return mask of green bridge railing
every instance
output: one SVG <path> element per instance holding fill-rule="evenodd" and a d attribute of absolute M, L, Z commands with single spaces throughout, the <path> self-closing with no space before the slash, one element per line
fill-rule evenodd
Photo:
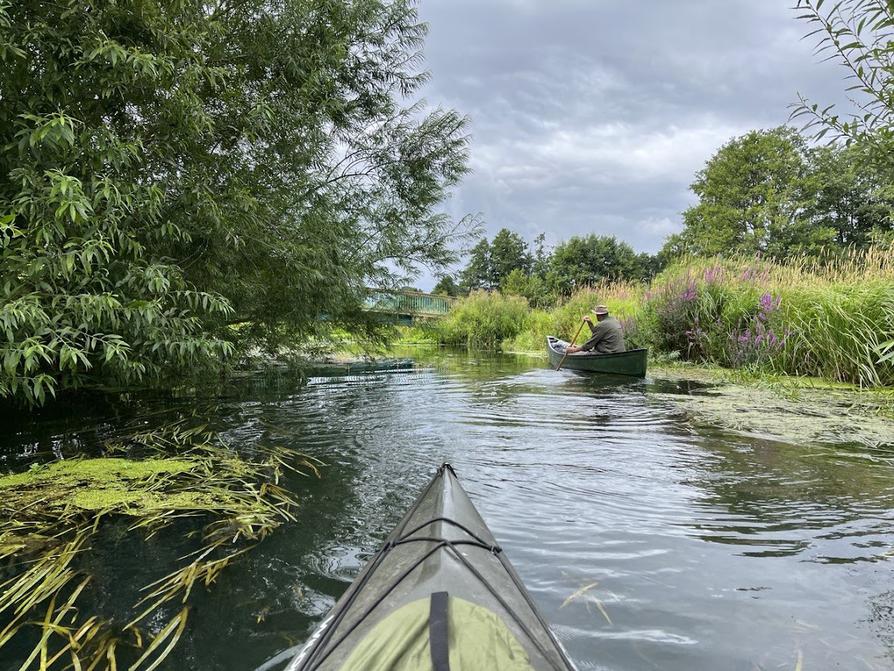
<path fill-rule="evenodd" d="M 367 311 L 407 318 L 437 318 L 446 315 L 450 310 L 454 299 L 448 296 L 409 291 L 392 291 L 380 289 L 370 289 L 366 301 L 365 307 Z"/>

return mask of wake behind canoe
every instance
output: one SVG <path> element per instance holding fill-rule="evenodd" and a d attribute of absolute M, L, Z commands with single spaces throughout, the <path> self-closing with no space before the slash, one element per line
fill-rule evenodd
<path fill-rule="evenodd" d="M 450 465 L 442 466 L 376 555 L 370 560 L 286 671 L 332 670 L 347 671 L 422 671 L 463 671 L 491 668 L 507 671 L 571 671 L 575 670 L 499 546 L 459 483 Z"/>

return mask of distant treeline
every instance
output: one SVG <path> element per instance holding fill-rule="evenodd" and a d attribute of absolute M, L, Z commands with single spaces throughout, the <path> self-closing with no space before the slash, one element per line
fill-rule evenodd
<path fill-rule="evenodd" d="M 535 308 L 552 304 L 580 288 L 607 281 L 646 281 L 674 260 L 684 256 L 752 256 L 780 260 L 795 258 L 832 262 L 851 251 L 890 244 L 894 237 L 894 174 L 867 143 L 812 146 L 794 129 L 782 127 L 770 130 L 750 132 L 725 144 L 696 175 L 691 188 L 699 201 L 683 213 L 683 231 L 668 238 L 659 254 L 636 253 L 629 245 L 612 237 L 590 235 L 568 239 L 551 251 L 545 248 L 543 233 L 536 238 L 532 249 L 519 234 L 503 228 L 490 242 L 484 237 L 471 251 L 468 262 L 457 278 L 443 277 L 434 290 L 455 295 L 477 289 L 497 289 L 525 296 Z"/>

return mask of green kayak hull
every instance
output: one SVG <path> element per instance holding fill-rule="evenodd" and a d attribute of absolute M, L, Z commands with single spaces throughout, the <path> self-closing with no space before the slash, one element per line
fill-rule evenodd
<path fill-rule="evenodd" d="M 574 671 L 573 666 L 459 482 L 451 466 L 443 464 L 374 557 L 369 561 L 285 671 L 380 669 L 453 669 L 493 668 Z M 435 662 L 441 653 L 445 666 Z M 418 645 L 415 638 L 424 638 L 421 649 Z M 449 627 L 449 634 L 438 633 Z"/>
<path fill-rule="evenodd" d="M 586 352 L 575 353 L 565 356 L 563 348 L 569 344 L 552 336 L 547 336 L 547 346 L 551 366 L 555 368 L 559 366 L 560 362 L 563 369 L 639 377 L 645 377 L 647 364 L 647 349 L 635 349 L 620 353 L 610 354 L 597 354 Z"/>

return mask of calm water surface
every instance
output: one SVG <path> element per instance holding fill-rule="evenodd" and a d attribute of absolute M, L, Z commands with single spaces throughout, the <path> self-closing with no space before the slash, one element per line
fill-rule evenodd
<path fill-rule="evenodd" d="M 851 446 L 792 445 L 695 427 L 674 401 L 674 394 L 704 393 L 700 386 L 662 381 L 598 381 L 569 372 L 553 372 L 540 361 L 510 357 L 446 354 L 420 360 L 412 370 L 311 379 L 306 388 L 248 380 L 239 393 L 216 401 L 209 419 L 242 449 L 261 442 L 290 446 L 325 461 L 322 480 L 292 479 L 301 500 L 300 521 L 277 531 L 245 560 L 229 568 L 211 591 L 197 595 L 190 627 L 167 669 L 252 670 L 280 651 L 301 642 L 333 604 L 442 461 L 449 461 L 579 668 L 617 670 L 893 669 L 894 665 L 894 465 L 890 451 Z M 122 417 L 102 406 L 66 419 L 44 416 L 38 423 L 16 424 L 0 438 L 1 468 L 18 468 L 30 461 L 91 449 L 122 426 L 157 425 L 189 404 L 156 403 Z M 110 608 L 161 570 L 169 569 L 182 549 L 180 536 L 169 534 L 146 545 L 111 532 L 93 561 Z"/>

